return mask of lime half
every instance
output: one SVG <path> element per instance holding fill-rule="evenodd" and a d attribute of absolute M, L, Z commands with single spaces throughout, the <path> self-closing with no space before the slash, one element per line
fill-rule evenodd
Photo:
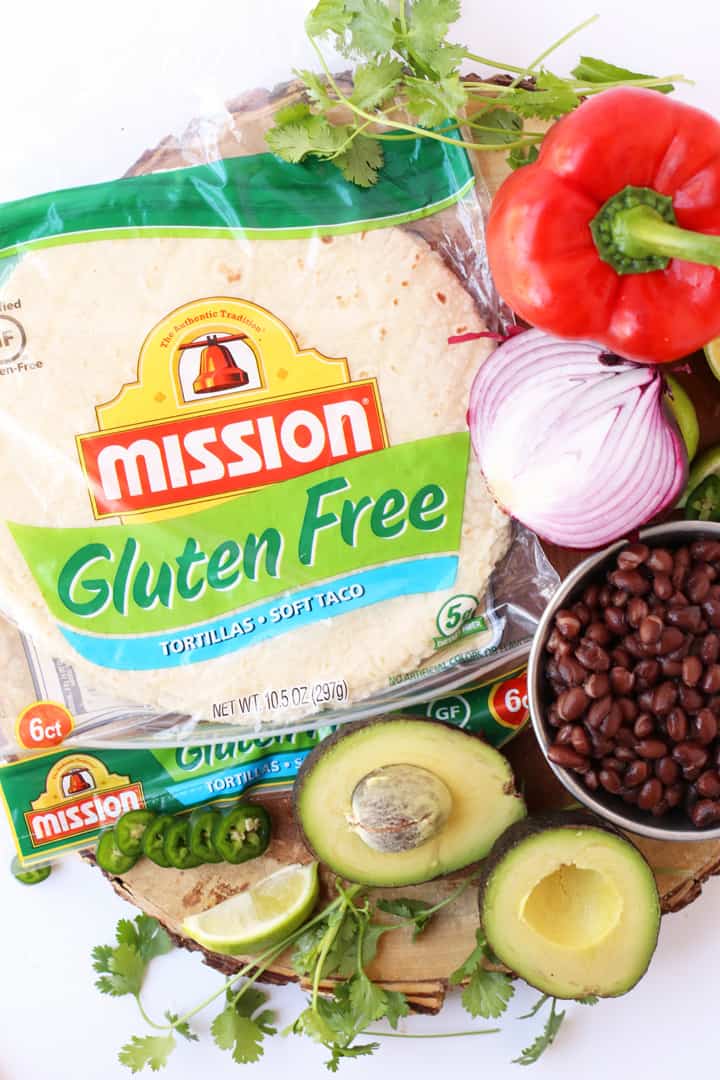
<path fill-rule="evenodd" d="M 256 883 L 248 889 L 199 914 L 188 917 L 182 925 L 183 932 L 204 947 L 212 951 L 237 955 L 261 951 L 280 941 L 306 921 L 317 901 L 319 890 L 317 862 L 305 865 L 295 864 L 284 867 Z"/>
<path fill-rule="evenodd" d="M 677 379 L 670 375 L 665 375 L 669 392 L 665 398 L 667 404 L 674 416 L 686 447 L 688 460 L 692 461 L 697 451 L 700 436 L 699 425 L 695 408 L 689 396 Z"/>
<path fill-rule="evenodd" d="M 708 363 L 712 371 L 716 378 L 720 379 L 720 337 L 714 339 L 704 346 L 704 352 Z"/>

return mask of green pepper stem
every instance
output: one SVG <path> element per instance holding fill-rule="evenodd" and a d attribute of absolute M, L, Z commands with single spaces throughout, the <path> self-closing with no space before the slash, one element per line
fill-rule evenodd
<path fill-rule="evenodd" d="M 630 258 L 641 258 L 651 255 L 658 255 L 706 265 L 720 266 L 720 236 L 688 230 L 667 222 L 654 210 L 646 206 L 638 206 L 617 214 L 613 229 L 615 241 L 623 253 Z"/>
<path fill-rule="evenodd" d="M 591 232 L 600 257 L 612 266 L 618 274 L 637 274 L 665 269 L 672 258 L 705 265 L 720 266 L 720 236 L 680 228 L 677 224 L 671 197 L 647 188 L 628 186 L 608 199 L 590 223 Z"/>

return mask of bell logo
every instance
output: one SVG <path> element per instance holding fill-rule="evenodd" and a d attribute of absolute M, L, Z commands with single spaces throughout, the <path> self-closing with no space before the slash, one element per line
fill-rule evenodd
<path fill-rule="evenodd" d="M 148 521 L 177 513 L 177 508 L 192 504 L 194 510 L 241 493 L 309 473 L 346 459 L 385 448 L 389 444 L 375 378 L 351 381 L 346 358 L 328 358 L 315 349 L 301 349 L 289 328 L 272 314 L 249 301 L 218 297 L 189 304 L 171 313 L 149 333 L 140 354 L 137 382 L 124 386 L 113 400 L 96 408 L 99 431 L 77 436 L 78 453 L 87 478 L 94 516 L 99 519 L 143 514 Z"/>
<path fill-rule="evenodd" d="M 86 833 L 93 833 L 108 825 L 113 825 L 125 812 L 143 808 L 145 804 L 141 783 L 130 783 L 130 778 L 112 773 L 98 758 L 83 754 L 70 754 L 54 764 L 48 773 L 44 792 L 31 803 L 32 810 L 24 815 L 33 847 L 41 847 L 51 842 L 73 838 Z"/>

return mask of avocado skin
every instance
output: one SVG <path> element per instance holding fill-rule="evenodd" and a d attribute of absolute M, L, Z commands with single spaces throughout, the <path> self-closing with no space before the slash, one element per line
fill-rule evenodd
<path fill-rule="evenodd" d="M 447 722 L 429 718 L 422 718 L 412 715 L 394 714 L 390 716 L 381 716 L 374 718 L 346 723 L 316 746 L 304 760 L 294 781 L 292 798 L 293 816 L 300 829 L 303 841 L 309 852 L 317 859 L 322 862 L 306 834 L 303 825 L 299 804 L 304 783 L 320 759 L 339 742 L 355 732 L 369 727 L 407 722 L 430 724 L 459 733 L 470 739 L 486 742 L 479 734 L 467 731 Z"/>
<path fill-rule="evenodd" d="M 544 833 L 549 830 L 587 828 L 603 831 L 622 839 L 632 846 L 637 854 L 646 864 L 652 875 L 652 868 L 639 848 L 618 828 L 586 810 L 560 810 L 530 816 L 513 824 L 499 837 L 490 853 L 484 861 L 482 866 L 478 890 L 478 900 L 480 921 L 483 925 L 483 916 L 485 893 L 491 877 L 503 860 L 517 844 L 532 836 Z M 659 936 L 660 921 L 658 908 L 658 916 L 654 950 Z M 527 984 L 544 993 L 543 989 L 526 979 Z M 604 995 L 598 992 L 598 996 L 622 996 L 620 995 Z M 652 952 L 648 958 L 648 967 L 652 956 Z"/>

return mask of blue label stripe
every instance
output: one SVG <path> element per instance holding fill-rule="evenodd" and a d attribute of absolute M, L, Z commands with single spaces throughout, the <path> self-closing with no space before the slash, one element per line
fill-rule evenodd
<path fill-rule="evenodd" d="M 99 636 L 80 633 L 63 626 L 58 627 L 70 645 L 81 655 L 96 665 L 118 670 L 153 670 L 178 667 L 205 661 L 250 647 L 288 632 L 396 597 L 434 591 L 452 587 L 457 576 L 458 555 L 440 555 L 398 562 L 362 571 L 268 600 L 236 614 L 214 619 L 185 631 L 133 636 Z M 340 602 L 332 602 L 332 596 L 341 598 Z"/>
<path fill-rule="evenodd" d="M 236 764 L 221 771 L 196 777 L 167 787 L 166 794 L 184 806 L 190 807 L 205 802 L 209 799 L 241 793 L 251 786 L 294 779 L 304 759 L 310 751 L 310 748 L 267 756 L 244 765 Z"/>

